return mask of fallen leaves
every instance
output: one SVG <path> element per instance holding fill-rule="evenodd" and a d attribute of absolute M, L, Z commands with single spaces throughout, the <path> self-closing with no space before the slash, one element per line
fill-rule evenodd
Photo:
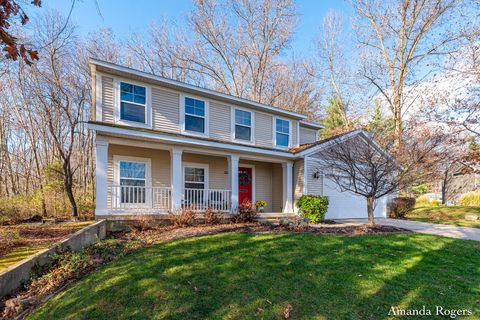
<path fill-rule="evenodd" d="M 284 319 L 288 319 L 290 318 L 290 314 L 293 309 L 292 305 L 290 304 L 288 304 L 283 311 L 283 315 Z"/>

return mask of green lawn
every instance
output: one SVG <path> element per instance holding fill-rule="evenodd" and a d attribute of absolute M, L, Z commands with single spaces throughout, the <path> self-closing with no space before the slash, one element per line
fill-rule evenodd
<path fill-rule="evenodd" d="M 415 208 L 412 212 L 407 215 L 407 218 L 411 220 L 434 223 L 454 225 L 458 226 L 480 228 L 480 220 L 472 221 L 464 219 L 466 215 L 473 215 L 480 216 L 480 207 L 476 206 L 451 206 L 449 207 L 423 207 Z"/>
<path fill-rule="evenodd" d="M 0 259 L 0 271 L 7 268 L 12 265 L 23 260 L 32 255 L 40 251 L 41 250 L 47 248 L 44 246 L 37 246 L 33 247 L 19 247 L 10 252 L 1 258 Z"/>
<path fill-rule="evenodd" d="M 279 319 L 288 305 L 292 306 L 290 319 L 386 319 L 391 306 L 434 308 L 438 305 L 458 309 L 473 309 L 477 318 L 480 317 L 480 243 L 418 234 L 402 234 L 359 236 L 318 236 L 307 234 L 267 234 L 229 233 L 157 244 L 102 267 L 56 296 L 31 315 L 30 319 L 233 319 L 255 318 Z"/>
<path fill-rule="evenodd" d="M 12 241 L 12 246 L 3 252 L 0 244 L 0 271 L 1 271 L 15 264 L 40 251 L 49 247 L 63 238 L 93 223 L 95 221 L 81 221 L 77 222 L 70 222 L 54 224 L 44 224 L 28 223 L 5 226 L 0 226 L 0 242 Z"/>

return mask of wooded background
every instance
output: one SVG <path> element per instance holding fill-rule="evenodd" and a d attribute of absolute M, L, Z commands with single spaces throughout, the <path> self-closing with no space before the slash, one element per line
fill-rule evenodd
<path fill-rule="evenodd" d="M 324 122 L 323 138 L 360 127 L 382 136 L 385 144 L 401 150 L 403 137 L 423 136 L 440 132 L 455 135 L 456 139 L 443 139 L 441 151 L 449 153 L 432 167 L 431 181 L 417 181 L 421 184 L 438 180 L 453 161 L 470 155 L 472 150 L 478 150 L 480 112 L 478 102 L 480 47 L 479 5 L 476 1 L 456 0 L 355 0 L 351 2 L 355 19 L 350 23 L 338 12 L 330 11 L 319 25 L 319 34 L 312 36 L 317 49 L 314 55 L 306 56 L 290 46 L 301 17 L 293 0 L 258 0 L 196 1 L 182 28 L 167 20 L 153 22 L 147 35 L 132 34 L 130 39 L 119 41 L 112 30 L 102 29 L 80 38 L 75 25 L 66 16 L 38 7 L 39 0 L 30 4 L 11 0 L 6 2 L 26 7 L 39 14 L 33 20 L 24 19 L 20 9 L 1 19 L 0 30 L 13 36 L 1 38 L 6 54 L 0 58 L 0 220 L 21 219 L 35 215 L 62 217 L 89 215 L 94 211 L 95 194 L 94 137 L 86 128 L 91 100 L 91 83 L 88 60 L 92 57 L 139 69 L 153 74 L 186 82 L 308 115 L 311 120 Z M 356 44 L 348 47 L 342 40 L 346 32 L 356 32 Z"/>

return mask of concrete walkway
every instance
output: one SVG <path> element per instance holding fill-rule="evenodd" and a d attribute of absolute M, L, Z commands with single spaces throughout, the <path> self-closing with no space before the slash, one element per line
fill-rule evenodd
<path fill-rule="evenodd" d="M 419 233 L 436 235 L 453 238 L 469 240 L 480 241 L 480 229 L 447 225 L 404 220 L 381 218 L 375 218 L 375 222 L 378 224 L 398 227 L 410 230 Z M 362 224 L 367 223 L 367 219 L 341 219 L 343 220 L 335 220 L 340 223 L 353 224 Z"/>

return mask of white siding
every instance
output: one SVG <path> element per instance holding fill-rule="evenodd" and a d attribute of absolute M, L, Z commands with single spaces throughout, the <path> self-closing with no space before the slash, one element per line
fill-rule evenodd
<path fill-rule="evenodd" d="M 152 90 L 152 109 L 153 125 L 153 129 L 161 131 L 177 133 L 181 132 L 180 131 L 180 125 L 179 116 L 180 112 L 179 107 L 179 94 L 169 91 L 153 87 Z"/>
<path fill-rule="evenodd" d="M 264 113 L 255 112 L 255 140 L 257 146 L 270 147 L 270 149 L 273 145 L 273 127 L 272 129 L 273 121 L 272 116 Z"/>
<path fill-rule="evenodd" d="M 314 129 L 311 129 L 300 126 L 300 145 L 304 144 L 311 143 L 315 142 L 317 139 L 317 133 L 318 131 Z"/>
<path fill-rule="evenodd" d="M 210 104 L 210 112 L 209 110 L 210 118 L 209 128 L 210 132 L 210 138 L 228 141 L 232 140 L 231 139 L 231 107 L 212 101 Z"/>
<path fill-rule="evenodd" d="M 290 146 L 297 146 L 297 121 L 292 120 L 291 123 L 292 128 L 291 129 L 290 142 Z"/>
<path fill-rule="evenodd" d="M 318 171 L 319 171 L 318 164 L 314 159 L 307 158 L 307 171 L 306 175 L 307 183 L 307 192 L 308 194 L 317 195 L 323 195 L 323 176 L 320 171 L 320 175 L 318 179 L 314 178 L 314 174 Z"/>
<path fill-rule="evenodd" d="M 293 171 L 293 181 L 294 203 L 303 195 L 304 191 L 304 159 L 299 159 L 294 162 Z"/>
<path fill-rule="evenodd" d="M 102 108 L 102 122 L 114 122 L 114 91 L 113 78 L 104 76 L 102 78 L 102 99 L 103 103 Z"/>

